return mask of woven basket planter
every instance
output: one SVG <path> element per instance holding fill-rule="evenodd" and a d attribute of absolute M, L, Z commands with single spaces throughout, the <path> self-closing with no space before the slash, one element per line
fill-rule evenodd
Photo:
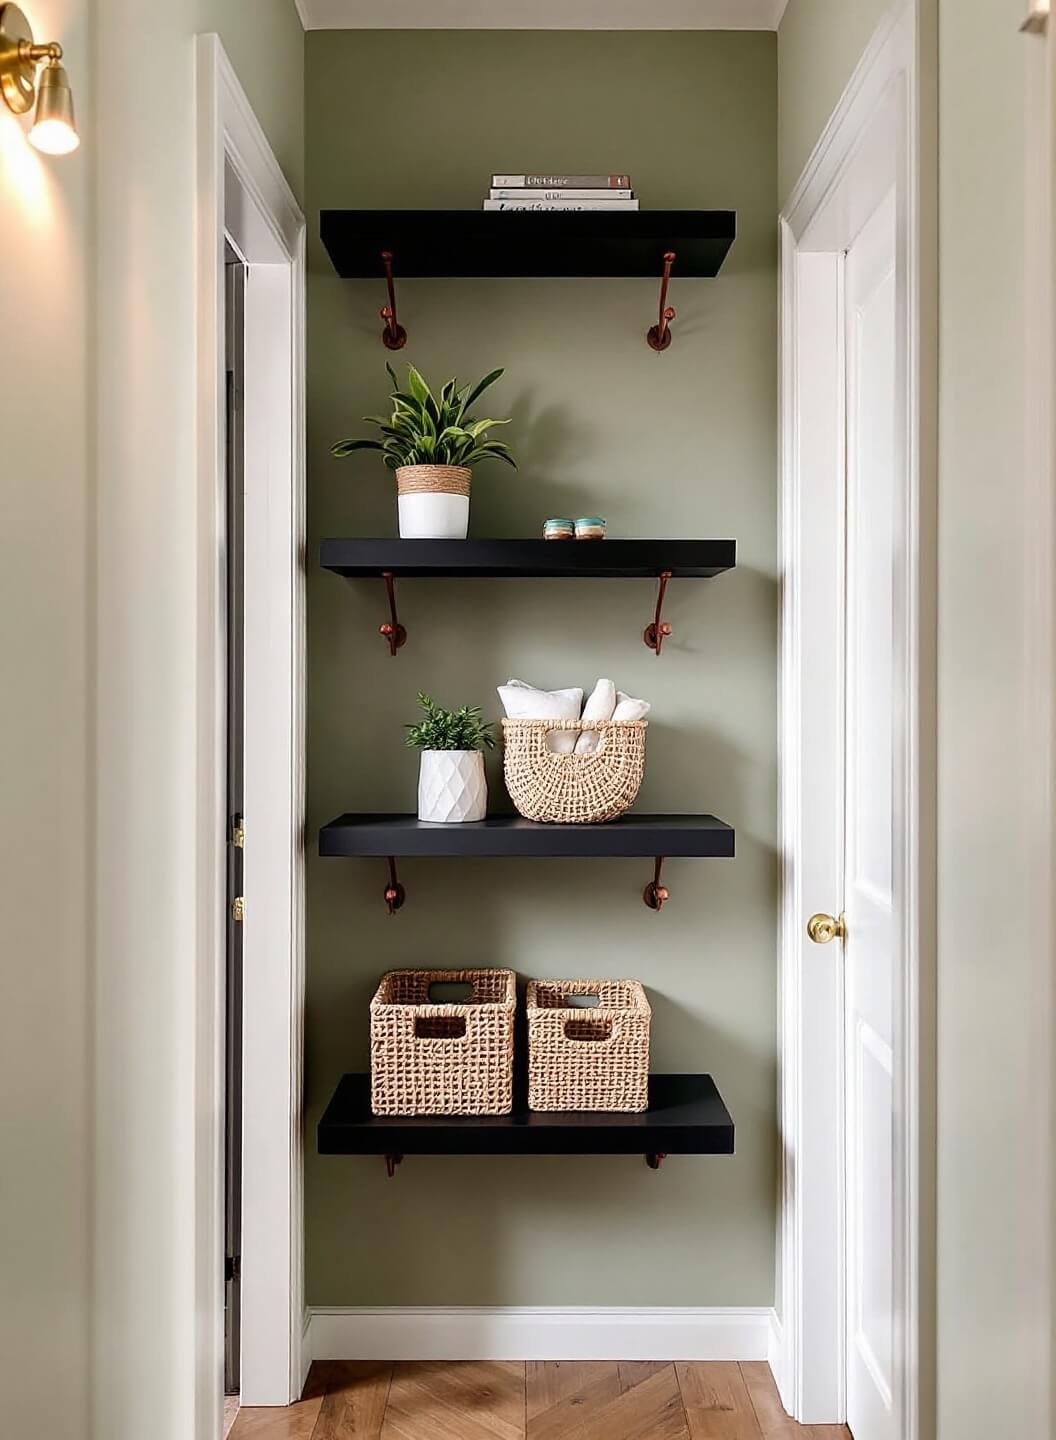
<path fill-rule="evenodd" d="M 400 536 L 404 538 L 465 538 L 468 532 L 470 493 L 472 472 L 468 467 L 441 465 L 416 465 L 396 468 Z"/>
<path fill-rule="evenodd" d="M 529 1109 L 537 1111 L 578 1111 L 641 1112 L 648 1108 L 649 1046 L 651 1010 L 642 985 L 636 981 L 557 980 L 529 982 L 527 996 L 529 1063 Z M 570 997 L 597 997 L 597 1005 L 586 1007 L 569 1005 Z"/>
<path fill-rule="evenodd" d="M 434 970 L 408 969 L 385 973 L 370 1007 L 371 1034 L 372 1110 L 377 1115 L 506 1115 L 512 1110 L 514 1033 L 516 990 L 514 971 L 498 969 Z M 437 983 L 468 983 L 473 989 L 465 1002 L 431 1003 L 430 987 Z"/>
<path fill-rule="evenodd" d="M 611 821 L 626 812 L 636 799 L 644 775 L 646 721 L 616 722 L 503 719 L 505 782 L 513 804 L 523 817 L 538 821 L 575 824 Z M 548 741 L 549 732 L 557 730 L 598 731 L 602 736 L 598 749 L 592 754 L 578 755 L 551 751 Z"/>

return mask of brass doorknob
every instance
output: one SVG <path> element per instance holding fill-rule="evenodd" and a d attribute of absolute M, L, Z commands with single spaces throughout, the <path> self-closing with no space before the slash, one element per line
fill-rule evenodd
<path fill-rule="evenodd" d="M 847 934 L 844 915 L 836 917 L 826 913 L 816 913 L 810 917 L 807 923 L 807 934 L 811 941 L 817 944 L 827 944 L 835 938 L 845 939 Z"/>

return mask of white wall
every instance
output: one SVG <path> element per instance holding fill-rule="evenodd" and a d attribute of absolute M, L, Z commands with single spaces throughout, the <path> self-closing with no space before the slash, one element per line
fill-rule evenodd
<path fill-rule="evenodd" d="M 23 124 L 0 105 L 0 307 L 3 446 L 0 462 L 0 630 L 3 664 L 0 890 L 0 1149 L 0 1430 L 41 1440 L 192 1436 L 193 1378 L 203 1359 L 193 1353 L 195 1124 L 189 1081 L 194 1058 L 194 663 L 197 627 L 195 521 L 195 31 L 219 29 L 296 190 L 303 175 L 303 35 L 291 0 L 158 6 L 155 0 L 34 0 L 26 6 L 39 38 L 64 43 L 84 144 L 74 156 L 49 160 L 27 146 Z"/>
<path fill-rule="evenodd" d="M 1038 405 L 1027 364 L 1028 335 L 1042 309 L 1052 251 L 1031 269 L 1024 216 L 1040 185 L 1027 171 L 1028 125 L 1051 125 L 1051 102 L 1038 99 L 1046 42 L 1017 33 L 1026 5 L 1019 0 L 982 4 L 940 0 L 940 583 L 939 612 L 938 1363 L 940 1440 L 977 1440 L 997 1436 L 1052 1436 L 1050 1360 L 1053 1295 L 1052 931 L 1051 757 L 1053 717 L 1045 680 L 1052 663 L 1051 480 L 1028 445 Z"/>
<path fill-rule="evenodd" d="M 91 149 L 57 161 L 38 155 L 24 140 L 27 127 L 0 104 L 0 415 L 0 651 L 3 677 L 0 715 L 0 1205 L 0 1430 L 10 1436 L 77 1437 L 85 1414 L 90 1190 L 89 1021 L 91 979 L 89 731 L 92 579 L 88 540 L 92 499 L 88 354 L 91 320 L 89 294 Z M 87 139 L 91 125 L 86 22 L 80 0 L 38 0 L 31 13 L 39 38 L 68 43 L 68 65 Z"/>
<path fill-rule="evenodd" d="M 1054 177 L 1031 169 L 1032 135 L 1053 131 L 1052 44 L 1019 33 L 1026 0 L 921 0 L 922 120 L 928 140 L 936 117 L 939 198 L 937 268 L 930 267 L 933 216 L 923 213 L 925 354 L 938 316 L 937 408 L 924 396 L 925 451 L 938 427 L 938 974 L 933 1027 L 937 1052 L 937 1147 L 921 1166 L 936 1165 L 935 1213 L 923 1212 L 936 1243 L 936 1352 L 922 1355 L 926 1417 L 934 1372 L 938 1426 L 923 1425 L 921 1440 L 981 1440 L 994 1435 L 1052 1437 L 1054 1148 L 1052 747 L 1053 581 L 1052 375 L 1032 371 L 1029 348 L 1051 309 L 1053 246 L 1031 253 L 1026 218 Z M 790 0 L 779 35 L 781 193 L 792 185 L 880 10 L 877 0 Z M 925 149 L 925 196 L 935 157 Z M 928 1044 L 926 995 L 921 1046 Z"/>
<path fill-rule="evenodd" d="M 121 82 L 100 87 L 96 162 L 98 179 L 97 502 L 97 945 L 96 1108 L 94 1425 L 105 1440 L 188 1440 L 194 1432 L 196 1383 L 200 1397 L 213 1358 L 195 1353 L 193 1321 L 201 1296 L 202 1215 L 196 1215 L 196 1133 L 204 1118 L 194 1110 L 192 1084 L 198 1042 L 196 989 L 197 751 L 195 671 L 199 624 L 199 567 L 216 567 L 218 556 L 197 554 L 194 33 L 219 29 L 251 100 L 271 122 L 273 147 L 296 158 L 303 145 L 303 37 L 291 0 L 160 5 L 154 0 L 96 0 L 101 64 Z"/>

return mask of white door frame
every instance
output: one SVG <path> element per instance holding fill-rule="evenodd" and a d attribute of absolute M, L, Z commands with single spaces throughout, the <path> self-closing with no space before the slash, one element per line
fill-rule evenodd
<path fill-rule="evenodd" d="M 197 39 L 198 177 L 197 233 L 198 521 L 199 590 L 198 683 L 199 998 L 197 1008 L 198 1312 L 202 1326 L 196 1434 L 206 1440 L 221 1434 L 223 1354 L 223 1125 L 226 829 L 225 350 L 223 291 L 225 237 L 246 260 L 245 475 L 245 716 L 245 955 L 243 1081 L 242 1403 L 285 1406 L 301 1392 L 304 1314 L 301 1104 L 304 950 L 303 870 L 305 686 L 304 595 L 304 352 L 305 222 L 216 34 Z"/>
<path fill-rule="evenodd" d="M 898 779 L 907 826 L 896 860 L 896 886 L 904 902 L 904 969 L 895 984 L 895 1366 L 900 1392 L 894 1397 L 900 1440 L 919 1438 L 921 1143 L 932 1143 L 922 1093 L 930 1093 L 930 1040 L 921 1045 L 921 1018 L 933 980 L 934 800 L 934 677 L 931 633 L 935 576 L 933 459 L 924 453 L 920 416 L 922 332 L 920 210 L 921 141 L 917 5 L 909 0 L 894 7 L 878 28 L 780 217 L 781 455 L 780 986 L 781 1130 L 779 1332 L 773 1363 L 783 1402 L 802 1423 L 842 1423 L 846 1416 L 844 1071 L 842 946 L 815 947 L 806 940 L 805 923 L 811 911 L 842 908 L 842 782 L 834 774 L 833 756 L 841 752 L 844 436 L 842 257 L 881 197 L 896 185 L 899 428 L 905 456 L 904 493 L 898 496 L 906 550 L 896 611 L 906 618 L 899 648 L 905 665 L 897 686 L 909 701 L 902 720 L 905 767 Z"/>

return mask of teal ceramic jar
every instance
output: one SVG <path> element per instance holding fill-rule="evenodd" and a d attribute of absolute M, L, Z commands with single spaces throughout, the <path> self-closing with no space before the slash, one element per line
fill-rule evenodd
<path fill-rule="evenodd" d="M 543 538 L 549 540 L 561 540 L 574 538 L 575 526 L 573 520 L 569 518 L 554 517 L 546 520 L 543 527 Z"/>
<path fill-rule="evenodd" d="M 575 538 L 583 540 L 599 540 L 605 538 L 606 524 L 605 518 L 600 517 L 581 517 L 575 521 Z"/>

